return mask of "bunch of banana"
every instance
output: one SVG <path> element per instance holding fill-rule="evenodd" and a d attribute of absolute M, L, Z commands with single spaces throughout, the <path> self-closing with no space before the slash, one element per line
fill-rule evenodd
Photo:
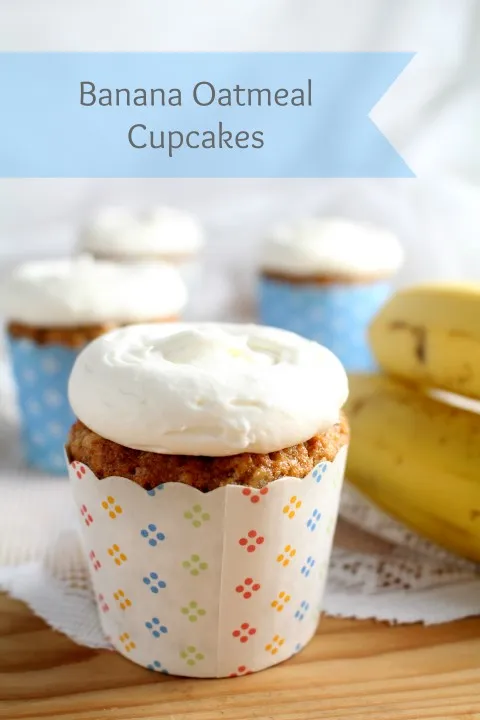
<path fill-rule="evenodd" d="M 480 562 L 480 414 L 431 398 L 430 389 L 441 388 L 480 399 L 480 289 L 463 286 L 425 285 L 400 292 L 389 301 L 373 322 L 371 329 L 372 349 L 380 365 L 389 375 L 350 375 L 350 395 L 346 408 L 352 432 L 347 471 L 348 480 L 378 506 L 419 533 L 449 550 Z"/>

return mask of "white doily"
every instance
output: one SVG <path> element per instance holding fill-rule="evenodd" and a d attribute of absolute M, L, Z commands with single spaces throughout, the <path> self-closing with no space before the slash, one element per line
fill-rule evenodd
<path fill-rule="evenodd" d="M 0 363 L 0 588 L 26 603 L 49 624 L 81 644 L 93 647 L 109 647 L 101 629 L 91 589 L 79 535 L 78 517 L 66 478 L 49 478 L 23 469 L 19 452 L 17 420 L 15 416 L 10 378 L 4 363 Z M 480 570 L 473 564 L 454 557 L 428 543 L 375 509 L 354 490 L 346 485 L 343 493 L 341 515 L 336 537 L 324 606 L 328 614 L 346 617 L 371 618 L 392 622 L 409 623 L 413 622 L 438 623 L 480 613 Z"/>

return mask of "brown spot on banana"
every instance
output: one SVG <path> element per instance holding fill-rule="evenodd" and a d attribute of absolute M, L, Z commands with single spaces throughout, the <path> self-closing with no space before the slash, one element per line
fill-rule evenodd
<path fill-rule="evenodd" d="M 407 330 L 413 335 L 415 343 L 414 348 L 414 352 L 417 359 L 421 365 L 426 364 L 426 340 L 427 334 L 426 329 L 422 326 L 415 326 L 403 321 L 394 321 L 389 324 L 390 330 Z"/>
<path fill-rule="evenodd" d="M 360 398 L 352 403 L 349 409 L 349 416 L 356 416 L 365 405 L 367 403 L 367 399 L 365 398 Z"/>

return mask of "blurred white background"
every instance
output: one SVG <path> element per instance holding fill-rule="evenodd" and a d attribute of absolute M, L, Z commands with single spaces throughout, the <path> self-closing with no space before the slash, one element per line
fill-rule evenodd
<path fill-rule="evenodd" d="M 126 204 L 136 207 L 167 203 L 187 208 L 199 215 L 206 227 L 208 241 L 204 256 L 207 272 L 215 282 L 206 282 L 196 304 L 197 316 L 229 316 L 241 298 L 250 298 L 259 243 L 271 223 L 322 210 L 385 224 L 397 232 L 406 247 L 407 260 L 398 283 L 437 277 L 480 279 L 480 138 L 473 131 L 480 114 L 480 43 L 480 0 L 254 0 L 227 3 L 209 0 L 0 0 L 0 50 L 197 50 L 238 51 L 405 50 L 419 53 L 371 115 L 418 175 L 415 180 L 89 180 L 0 180 L 0 267 L 23 258 L 71 253 L 80 224 L 104 204 Z M 32 106 L 32 137 L 27 141 L 35 142 L 35 110 Z"/>

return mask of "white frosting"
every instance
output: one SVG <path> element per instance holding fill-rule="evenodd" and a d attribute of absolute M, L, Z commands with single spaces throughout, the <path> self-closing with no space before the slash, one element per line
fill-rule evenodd
<path fill-rule="evenodd" d="M 137 258 L 157 256 L 171 257 L 192 255 L 197 252 L 203 243 L 203 232 L 197 220 L 186 212 L 171 207 L 158 207 L 144 214 L 134 213 L 127 208 L 117 207 L 105 208 L 82 232 L 79 249 L 93 254 L 121 258 Z"/>
<path fill-rule="evenodd" d="M 169 265 L 158 263 L 119 264 L 95 260 L 87 255 L 74 259 L 32 262 L 17 267 L 6 279 L 2 279 L 0 291 L 0 312 L 9 320 L 39 327 L 72 327 L 113 321 L 125 323 L 152 320 L 177 314 L 187 301 L 185 287 L 176 270 Z"/>
<path fill-rule="evenodd" d="M 265 244 L 262 263 L 263 269 L 295 276 L 320 274 L 356 277 L 368 274 L 375 275 L 393 274 L 401 265 L 403 258 L 403 250 L 397 238 L 389 231 L 370 225 L 353 222 L 338 218 L 309 218 L 294 225 L 277 227 Z"/>
<path fill-rule="evenodd" d="M 287 331 L 262 326 L 203 323 L 178 323 L 174 324 L 134 326 L 114 331 L 97 339 L 84 349 L 76 361 L 69 382 L 69 399 L 74 412 L 85 425 L 103 437 L 131 448 L 166 454 L 225 456 L 245 452 L 268 453 L 303 442 L 338 421 L 340 410 L 348 395 L 347 376 L 339 360 L 326 348 Z"/>

